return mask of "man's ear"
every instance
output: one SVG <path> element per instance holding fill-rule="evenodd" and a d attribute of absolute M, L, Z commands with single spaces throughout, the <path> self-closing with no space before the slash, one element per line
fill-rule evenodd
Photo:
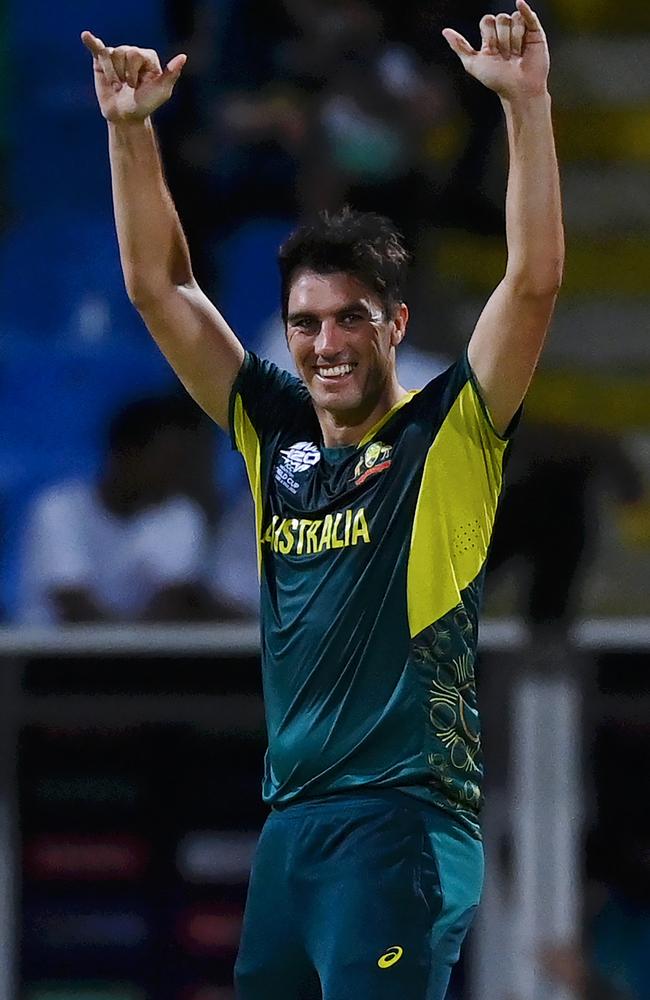
<path fill-rule="evenodd" d="M 396 348 L 402 341 L 405 337 L 409 316 L 409 312 L 407 304 L 403 302 L 396 308 L 393 316 L 391 332 L 391 346 Z"/>

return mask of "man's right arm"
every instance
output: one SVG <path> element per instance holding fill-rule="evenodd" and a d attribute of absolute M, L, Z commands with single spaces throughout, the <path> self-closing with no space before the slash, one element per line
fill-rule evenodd
<path fill-rule="evenodd" d="M 87 31 L 81 38 L 93 54 L 96 89 L 100 106 L 108 125 L 114 208 L 121 260 L 127 292 L 155 340 L 191 396 L 222 428 L 227 429 L 230 391 L 244 358 L 244 349 L 232 330 L 198 285 L 193 274 L 188 246 L 165 177 L 150 114 L 169 98 L 186 60 L 179 55 L 162 71 L 156 52 L 124 46 L 113 50 Z"/>
<path fill-rule="evenodd" d="M 126 123 L 108 123 L 114 206 L 121 259 L 127 292 L 161 350 L 192 397 L 222 427 L 227 428 L 230 390 L 243 361 L 244 350 L 232 330 L 198 285 L 192 273 L 190 255 L 182 227 L 166 184 L 151 119 L 144 122 Z"/>

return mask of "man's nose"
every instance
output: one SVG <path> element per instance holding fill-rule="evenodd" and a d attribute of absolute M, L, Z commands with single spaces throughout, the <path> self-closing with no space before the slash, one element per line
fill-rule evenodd
<path fill-rule="evenodd" d="M 334 318 L 325 319 L 321 322 L 320 329 L 314 343 L 314 349 L 317 354 L 325 356 L 333 356 L 338 354 L 343 348 L 343 333 L 340 329 Z"/>

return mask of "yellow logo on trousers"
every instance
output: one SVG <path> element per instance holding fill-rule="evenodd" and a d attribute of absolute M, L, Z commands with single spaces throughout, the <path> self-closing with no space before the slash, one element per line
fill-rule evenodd
<path fill-rule="evenodd" d="M 379 967 L 383 969 L 388 968 L 397 963 L 403 955 L 403 948 L 399 946 L 392 946 L 380 957 L 377 963 Z"/>

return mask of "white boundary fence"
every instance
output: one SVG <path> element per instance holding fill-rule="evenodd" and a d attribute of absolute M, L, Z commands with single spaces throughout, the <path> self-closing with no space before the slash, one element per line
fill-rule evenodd
<path fill-rule="evenodd" d="M 542 945 L 580 937 L 580 841 L 584 803 L 584 783 L 581 779 L 580 741 L 574 737 L 580 727 L 581 703 L 579 684 L 570 676 L 528 673 L 522 656 L 521 671 L 513 683 L 510 734 L 509 785 L 503 794 L 495 793 L 484 818 L 488 867 L 485 890 L 473 940 L 470 1000 L 568 1000 L 567 994 L 543 978 L 538 954 Z M 22 664 L 32 656 L 126 655 L 185 656 L 256 656 L 260 650 L 257 624 L 205 626 L 71 626 L 55 629 L 0 629 L 0 1000 L 15 1000 L 17 993 L 17 952 L 20 898 L 19 829 L 16 762 L 20 729 L 24 724 L 75 721 L 81 718 L 90 725 L 119 720 L 198 721 L 228 730 L 258 730 L 264 721 L 261 700 L 243 695 L 31 695 L 21 691 Z M 583 653 L 606 651 L 650 652 L 650 619 L 583 621 L 576 626 L 570 639 L 574 650 Z M 483 652 L 509 654 L 527 650 L 527 632 L 517 620 L 483 621 L 479 645 Z M 514 861 L 511 879 L 504 876 L 498 864 L 498 840 L 508 835 Z"/>
<path fill-rule="evenodd" d="M 0 655 L 17 657 L 66 653 L 79 654 L 90 652 L 109 654 L 114 652 L 166 654 L 170 655 L 210 653 L 220 654 L 233 653 L 247 655 L 259 651 L 259 631 L 256 623 L 241 624 L 195 625 L 77 625 L 52 628 L 22 628 L 0 627 Z M 577 623 L 571 634 L 571 640 L 577 649 L 592 650 L 605 649 L 646 648 L 650 642 L 650 618 L 630 619 L 593 619 Z M 485 650 L 502 651 L 523 648 L 527 637 L 526 627 L 517 619 L 483 620 L 480 630 L 480 647 Z"/>

